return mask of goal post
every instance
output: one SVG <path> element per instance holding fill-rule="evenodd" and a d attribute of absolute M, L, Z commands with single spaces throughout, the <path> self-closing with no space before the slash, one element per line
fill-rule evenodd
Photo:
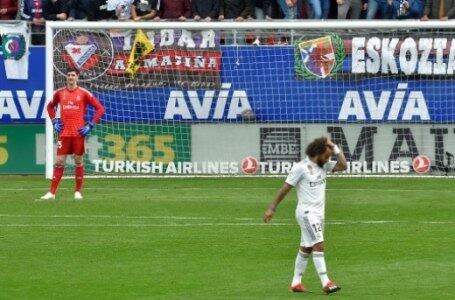
<path fill-rule="evenodd" d="M 288 172 L 294 163 L 304 158 L 306 145 L 315 138 L 326 135 L 338 144 L 348 159 L 349 168 L 345 175 L 376 176 L 455 176 L 455 130 L 455 21 L 356 21 L 190 22 L 76 22 L 46 22 L 46 103 L 50 100 L 55 90 L 65 84 L 64 70 L 70 65 L 80 70 L 80 85 L 95 94 L 106 107 L 106 114 L 87 139 L 86 172 L 88 176 L 225 176 L 282 175 Z M 46 118 L 46 177 L 51 178 L 55 153 L 55 139 L 51 122 Z M 66 168 L 69 176 L 72 168 Z"/>

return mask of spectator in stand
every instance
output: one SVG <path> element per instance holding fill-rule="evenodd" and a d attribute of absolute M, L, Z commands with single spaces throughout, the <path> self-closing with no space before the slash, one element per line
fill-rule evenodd
<path fill-rule="evenodd" d="M 32 45 L 42 45 L 45 43 L 44 28 L 45 21 L 43 13 L 43 0 L 22 0 L 20 10 L 20 15 L 22 20 L 31 21 L 32 23 Z"/>
<path fill-rule="evenodd" d="M 297 0 L 278 0 L 278 4 L 280 5 L 281 11 L 282 11 L 284 15 L 284 19 L 296 19 L 297 17 Z M 309 0 L 312 1 L 323 1 L 321 0 Z M 328 1 L 330 0 L 326 0 Z"/>
<path fill-rule="evenodd" d="M 0 0 L 0 20 L 13 20 L 15 19 L 17 14 L 18 6 L 17 0 Z"/>
<path fill-rule="evenodd" d="M 272 1 L 274 0 L 255 0 L 253 1 L 254 5 L 254 10 L 255 18 L 258 20 L 264 20 L 264 19 L 268 20 L 272 20 L 273 18 L 273 10 Z"/>
<path fill-rule="evenodd" d="M 133 1 L 134 0 L 108 0 L 107 3 L 107 10 L 115 12 L 115 18 L 120 21 L 124 21 L 132 19 L 131 18 L 131 8 Z"/>
<path fill-rule="evenodd" d="M 308 0 L 310 8 L 311 8 L 311 18 L 314 19 L 328 19 L 328 17 L 330 9 L 330 0 Z"/>
<path fill-rule="evenodd" d="M 192 11 L 194 18 L 194 20 L 199 21 L 199 20 L 210 21 L 216 19 L 218 19 L 220 7 L 220 0 L 192 0 L 191 3 Z"/>
<path fill-rule="evenodd" d="M 422 0 L 387 0 L 387 19 L 419 19 L 423 17 L 425 4 Z"/>
<path fill-rule="evenodd" d="M 307 2 L 309 1 L 305 0 L 297 0 L 297 19 L 308 19 L 309 17 L 309 7 Z"/>
<path fill-rule="evenodd" d="M 387 0 L 368 0 L 367 8 L 367 12 L 366 19 L 375 19 L 378 12 L 378 11 L 381 12 L 381 15 L 383 19 L 387 19 L 387 11 L 386 13 L 387 7 Z"/>
<path fill-rule="evenodd" d="M 360 19 L 362 10 L 364 5 L 363 6 L 362 0 L 336 0 L 336 2 L 338 6 L 338 19 L 347 19 L 348 13 L 348 11 L 350 15 L 350 19 Z"/>
<path fill-rule="evenodd" d="M 455 0 L 427 0 L 425 4 L 424 14 L 421 20 L 425 21 L 431 19 L 438 19 L 444 21 L 450 19 L 455 19 Z"/>
<path fill-rule="evenodd" d="M 256 19 L 259 20 L 272 20 L 273 18 L 273 10 L 272 1 L 274 0 L 255 0 L 253 1 L 254 7 L 254 14 Z M 260 45 L 260 44 L 265 41 L 261 41 L 261 35 L 264 35 L 264 32 L 257 30 L 256 32 L 256 36 L 252 44 L 255 45 Z M 275 37 L 273 33 L 268 35 L 268 37 L 266 41 L 268 44 L 273 44 L 275 43 L 274 39 Z"/>
<path fill-rule="evenodd" d="M 91 8 L 87 16 L 87 20 L 89 21 L 93 21 L 108 20 L 113 19 L 115 15 L 115 11 L 113 10 L 108 10 L 108 3 L 107 5 L 108 0 L 91 0 Z"/>
<path fill-rule="evenodd" d="M 179 20 L 184 21 L 189 18 L 191 18 L 191 4 L 190 0 L 161 0 L 160 11 L 162 19 Z"/>
<path fill-rule="evenodd" d="M 251 19 L 253 15 L 253 11 L 254 9 L 251 0 L 221 0 L 219 20 L 232 19 L 238 21 L 242 21 L 246 19 Z"/>
<path fill-rule="evenodd" d="M 159 20 L 158 13 L 159 8 L 158 5 L 159 0 L 134 0 L 132 5 L 131 8 L 131 13 L 133 21 L 149 20 L 154 19 Z"/>
<path fill-rule="evenodd" d="M 91 13 L 92 7 L 92 1 L 94 0 L 69 0 L 68 4 L 69 8 L 69 16 L 68 21 L 77 20 L 86 20 Z"/>
<path fill-rule="evenodd" d="M 299 10 L 302 6 L 302 1 L 300 0 L 277 0 L 278 5 L 284 19 L 287 20 L 292 20 L 297 19 L 297 18 L 300 14 Z M 284 45 L 290 44 L 289 43 L 289 35 L 284 32 L 278 37 L 278 42 L 272 42 L 274 43 Z"/>
<path fill-rule="evenodd" d="M 67 19 L 68 18 L 69 10 L 68 8 L 65 0 L 46 0 L 44 8 L 44 17 L 46 20 L 57 21 L 62 21 Z"/>

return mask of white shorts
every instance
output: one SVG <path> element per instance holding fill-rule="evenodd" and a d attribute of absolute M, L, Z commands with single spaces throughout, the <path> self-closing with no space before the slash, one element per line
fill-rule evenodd
<path fill-rule="evenodd" d="M 296 217 L 297 221 L 300 226 L 301 230 L 301 239 L 300 246 L 305 247 L 311 247 L 316 244 L 324 241 L 323 235 L 324 231 L 324 218 L 321 216 L 312 214 L 309 212 L 296 212 Z"/>

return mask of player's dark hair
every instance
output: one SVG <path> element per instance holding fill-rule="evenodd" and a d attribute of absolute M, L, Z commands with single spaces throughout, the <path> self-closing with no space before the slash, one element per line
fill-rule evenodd
<path fill-rule="evenodd" d="M 309 144 L 307 146 L 306 151 L 306 155 L 308 155 L 310 157 L 315 157 L 315 156 L 323 154 L 326 151 L 327 147 L 327 139 L 326 137 L 322 137 L 316 139 Z"/>
<path fill-rule="evenodd" d="M 80 71 L 76 68 L 72 67 L 68 67 L 66 71 L 66 75 L 67 74 L 71 72 L 75 72 L 78 76 L 80 73 Z"/>

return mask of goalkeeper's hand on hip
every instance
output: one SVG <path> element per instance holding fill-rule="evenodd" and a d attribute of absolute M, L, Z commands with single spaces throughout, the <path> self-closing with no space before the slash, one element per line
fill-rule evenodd
<path fill-rule="evenodd" d="M 93 122 L 89 122 L 87 123 L 86 124 L 86 125 L 78 130 L 79 134 L 83 137 L 88 136 L 90 132 L 94 126 L 94 124 Z"/>
<path fill-rule="evenodd" d="M 60 118 L 54 118 L 52 121 L 54 131 L 58 133 L 60 133 L 63 129 L 63 124 Z"/>

